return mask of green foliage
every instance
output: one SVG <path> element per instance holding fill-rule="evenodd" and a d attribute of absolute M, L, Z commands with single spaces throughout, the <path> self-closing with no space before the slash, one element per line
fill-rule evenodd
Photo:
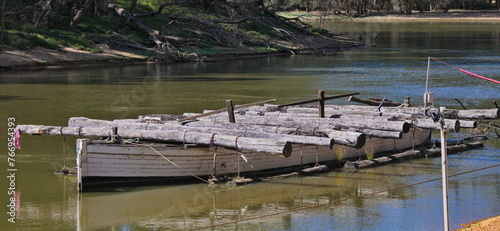
<path fill-rule="evenodd" d="M 135 13 L 141 13 L 150 12 L 156 10 L 163 2 L 164 1 L 156 0 L 137 0 L 137 4 Z M 129 0 L 114 0 L 114 4 L 115 4 L 125 9 L 129 10 L 131 5 L 131 1 Z"/>
<path fill-rule="evenodd" d="M 342 145 L 336 145 L 334 148 L 334 153 L 336 158 L 339 162 L 343 160 L 347 151 L 346 147 Z"/>
<path fill-rule="evenodd" d="M 47 48 L 52 49 L 56 49 L 60 47 L 55 40 L 49 37 L 40 34 L 30 33 L 14 30 L 6 30 L 6 45 L 17 49 L 24 50 L 32 49 L 38 46 Z"/>
<path fill-rule="evenodd" d="M 5 45 L 11 48 L 23 50 L 35 49 L 33 48 L 38 47 L 42 47 L 50 49 L 57 49 L 63 46 L 72 47 L 76 49 L 85 50 L 96 53 L 99 52 L 103 52 L 100 49 L 93 47 L 93 42 L 87 39 L 85 33 L 78 34 L 74 32 L 59 30 L 43 29 L 33 30 L 34 31 L 27 30 L 23 31 L 15 30 L 7 30 L 6 33 Z"/>
<path fill-rule="evenodd" d="M 365 149 L 365 153 L 368 160 L 372 160 L 374 158 L 375 154 L 374 148 L 373 145 L 369 145 L 371 146 L 366 146 Z"/>

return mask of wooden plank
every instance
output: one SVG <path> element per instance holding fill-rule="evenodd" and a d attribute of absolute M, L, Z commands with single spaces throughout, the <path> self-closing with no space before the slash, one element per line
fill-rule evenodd
<path fill-rule="evenodd" d="M 296 102 L 287 104 L 279 105 L 278 108 L 281 107 L 286 107 L 291 106 L 300 105 L 304 104 L 317 102 L 318 99 L 313 99 L 311 100 L 300 101 Z M 348 94 L 343 94 L 331 96 L 329 97 L 325 97 L 324 100 L 329 100 L 346 97 L 359 94 L 360 93 L 346 93 Z"/>
<path fill-rule="evenodd" d="M 404 121 L 391 121 L 373 120 L 355 121 L 346 119 L 328 118 L 287 118 L 264 116 L 255 116 L 235 115 L 239 124 L 254 125 L 256 124 L 277 126 L 294 127 L 309 126 L 313 127 L 321 125 L 322 126 L 331 126 L 326 129 L 332 129 L 341 130 L 337 128 L 366 128 L 380 130 L 408 132 L 411 126 L 410 124 Z M 215 116 L 207 117 L 202 120 L 205 120 L 215 122 L 220 122 L 225 120 L 225 117 Z"/>
<path fill-rule="evenodd" d="M 318 91 L 318 100 L 319 118 L 324 118 L 325 116 L 325 112 L 324 108 L 325 102 L 325 98 L 324 91 Z"/>
<path fill-rule="evenodd" d="M 333 142 L 344 145 L 359 147 L 364 143 L 365 136 L 362 133 L 350 131 L 338 131 L 335 136 L 321 137 L 325 132 L 316 126 L 287 127 L 281 126 L 257 125 L 253 125 L 233 123 L 229 123 L 225 121 L 215 123 L 207 121 L 193 121 L 182 125 L 176 122 L 166 122 L 162 124 L 151 124 L 138 122 L 137 120 L 121 120 L 109 121 L 97 120 L 81 117 L 71 117 L 67 123 L 71 126 L 84 127 L 84 128 L 97 126 L 110 127 L 116 126 L 121 129 L 144 130 L 172 130 L 211 133 L 218 133 L 222 134 L 260 138 L 274 139 L 296 143 L 315 145 L 319 145 L 331 147 Z M 353 140 L 360 142 L 359 144 Z"/>
<path fill-rule="evenodd" d="M 226 109 L 228 113 L 228 118 L 230 123 L 235 123 L 234 108 L 232 100 L 226 100 Z"/>
<path fill-rule="evenodd" d="M 152 140 L 172 142 L 188 143 L 206 145 L 216 145 L 232 149 L 240 150 L 246 150 L 258 152 L 265 152 L 273 154 L 279 154 L 288 157 L 291 155 L 292 149 L 291 142 L 268 139 L 244 137 L 220 134 L 170 130 L 154 131 L 148 130 L 118 129 L 118 135 L 123 138 L 137 138 L 147 140 Z M 17 129 L 23 134 L 52 135 L 61 135 L 82 136 L 83 133 L 86 136 L 108 136 L 111 128 L 94 128 L 80 127 L 76 128 L 53 126 L 27 125 L 17 125 Z"/>
<path fill-rule="evenodd" d="M 228 109 L 226 108 L 222 108 L 224 109 L 219 109 L 211 112 L 209 113 L 198 115 L 181 119 L 177 120 L 180 122 L 191 120 L 206 116 L 217 114 L 223 112 L 224 112 Z M 234 110 L 243 108 L 256 105 L 264 104 L 277 101 L 277 99 L 269 99 L 271 100 L 259 101 L 257 102 L 234 106 Z"/>
<path fill-rule="evenodd" d="M 394 107 L 399 106 L 402 104 L 397 102 L 386 100 L 382 101 L 367 99 L 362 99 L 352 96 L 347 100 L 350 102 L 356 102 L 365 104 L 373 106 L 380 106 L 381 102 L 382 104 L 382 106 L 389 106 Z"/>

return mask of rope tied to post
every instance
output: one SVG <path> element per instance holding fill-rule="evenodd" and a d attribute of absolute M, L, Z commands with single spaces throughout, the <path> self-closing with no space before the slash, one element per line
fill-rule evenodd
<path fill-rule="evenodd" d="M 468 71 L 461 68 L 459 68 L 444 62 L 438 59 L 433 57 L 428 57 L 447 66 L 460 71 L 467 74 L 475 77 L 480 78 L 484 80 L 490 81 L 495 83 L 500 84 L 500 81 L 498 80 L 493 79 L 482 76 Z"/>
<path fill-rule="evenodd" d="M 157 150 L 155 148 L 148 144 L 144 145 L 145 144 L 138 144 L 136 145 L 141 145 L 149 147 L 151 150 L 176 167 L 180 169 L 186 173 L 206 183 L 210 183 L 208 181 L 188 171 L 181 166 L 178 165 L 174 162 L 162 154 Z"/>
<path fill-rule="evenodd" d="M 64 170 L 68 169 L 67 165 L 66 164 L 66 148 L 65 135 L 63 135 L 63 130 L 64 126 L 61 126 L 60 129 L 60 134 L 62 143 L 63 155 L 63 166 L 62 170 Z"/>

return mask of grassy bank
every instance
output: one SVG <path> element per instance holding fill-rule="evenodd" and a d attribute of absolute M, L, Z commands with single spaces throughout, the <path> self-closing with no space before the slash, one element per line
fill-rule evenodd
<path fill-rule="evenodd" d="M 96 60 L 106 59 L 108 53 L 122 52 L 119 56 L 114 55 L 113 60 L 122 57 L 129 60 L 131 55 L 136 59 L 152 61 L 200 61 L 217 58 L 258 56 L 321 51 L 325 49 L 340 49 L 363 45 L 345 38 L 334 36 L 326 31 L 315 28 L 296 20 L 284 18 L 257 8 L 251 10 L 223 7 L 208 11 L 192 5 L 180 4 L 169 5 L 161 9 L 161 13 L 154 13 L 161 7 L 153 1 L 140 1 L 133 15 L 127 18 L 117 13 L 118 9 L 127 12 L 129 1 L 119 0 L 114 9 L 108 5 L 104 15 L 89 15 L 84 17 L 74 29 L 67 29 L 64 17 L 46 27 L 37 27 L 27 22 L 13 18 L 7 19 L 4 41 L 0 48 L 3 52 L 0 55 L 4 62 L 0 62 L 0 66 L 13 66 L 6 61 L 12 57 L 4 55 L 16 51 L 23 54 L 27 60 L 31 56 L 29 51 L 36 50 L 41 53 L 45 48 L 53 53 L 50 60 L 44 60 L 43 56 L 31 62 L 24 62 L 24 65 L 38 64 L 43 65 L 72 61 L 71 54 L 86 54 L 85 58 L 75 56 L 76 61 L 92 60 L 91 54 L 95 54 Z M 22 65 L 19 59 L 16 65 Z M 60 56 L 60 60 L 53 58 Z"/>

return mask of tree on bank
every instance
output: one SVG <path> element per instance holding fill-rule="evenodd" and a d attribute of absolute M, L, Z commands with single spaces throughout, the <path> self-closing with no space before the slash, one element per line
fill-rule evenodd
<path fill-rule="evenodd" d="M 162 1 L 158 4 L 143 4 L 152 1 L 132 0 L 114 0 L 118 3 L 111 3 L 107 0 L 21 0 L 25 4 L 19 4 L 7 13 L 9 20 L 8 29 L 11 44 L 19 43 L 27 39 L 31 39 L 43 44 L 47 41 L 64 40 L 63 44 L 73 43 L 77 40 L 90 40 L 101 46 L 144 50 L 159 55 L 181 57 L 195 55 L 199 50 L 208 49 L 214 47 L 240 50 L 247 49 L 262 49 L 268 52 L 279 50 L 288 50 L 294 47 L 310 47 L 315 45 L 315 39 L 330 35 L 326 31 L 312 30 L 310 26 L 302 23 L 297 19 L 287 19 L 275 14 L 275 10 L 268 6 L 264 0 L 245 0 L 235 1 L 217 0 L 213 1 L 205 0 L 168 0 Z M 83 41 L 79 41 L 78 47 L 87 47 L 92 46 Z M 30 44 L 19 49 L 30 49 L 39 44 Z"/>
<path fill-rule="evenodd" d="M 106 46 L 118 46 L 139 49 L 160 54 L 174 54 L 181 56 L 194 51 L 216 47 L 236 48 L 247 47 L 264 47 L 268 50 L 283 49 L 282 44 L 301 44 L 306 47 L 314 44 L 314 39 L 306 36 L 326 36 L 325 30 L 315 29 L 303 23 L 297 18 L 288 19 L 279 16 L 275 12 L 295 10 L 320 11 L 323 20 L 328 14 L 343 14 L 353 16 L 374 13 L 404 13 L 409 14 L 413 11 L 446 11 L 452 8 L 466 8 L 471 9 L 492 7 L 500 1 L 488 0 L 19 0 L 15 1 L 2 0 L 0 44 L 20 43 L 27 39 L 41 40 L 53 40 L 54 34 L 64 34 L 64 46 L 78 39 L 91 41 L 80 41 L 77 46 L 89 47 L 96 43 Z M 31 44 L 20 48 L 29 49 L 40 44 Z M 34 35 L 41 31 L 45 34 Z M 286 41 L 278 43 L 276 39 Z M 44 45 L 47 41 L 38 41 Z M 55 48 L 60 45 L 50 45 Z"/>

